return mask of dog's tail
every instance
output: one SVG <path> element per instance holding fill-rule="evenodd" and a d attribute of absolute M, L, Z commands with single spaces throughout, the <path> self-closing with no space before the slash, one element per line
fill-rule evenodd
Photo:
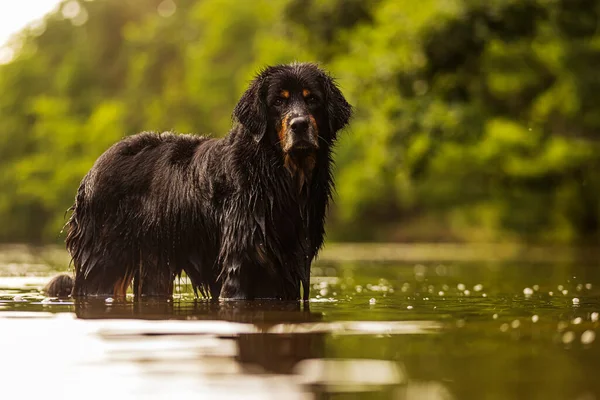
<path fill-rule="evenodd" d="M 69 275 L 65 274 L 60 275 L 56 276 L 49 281 L 47 285 L 43 288 L 43 292 L 46 296 L 51 297 L 65 298 L 70 296 L 72 292 L 74 284 L 73 278 Z"/>

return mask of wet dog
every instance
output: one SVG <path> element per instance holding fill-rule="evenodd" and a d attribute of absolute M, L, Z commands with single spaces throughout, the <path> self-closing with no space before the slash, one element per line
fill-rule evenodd
<path fill-rule="evenodd" d="M 117 143 L 100 156 L 79 187 L 68 225 L 66 244 L 75 268 L 72 292 L 73 297 L 92 296 L 123 297 L 131 285 L 135 296 L 172 296 L 174 278 L 185 271 L 198 295 L 226 299 L 273 299 L 296 300 L 308 298 L 311 263 L 323 244 L 326 210 L 333 190 L 332 165 L 332 150 L 337 134 L 349 121 L 352 109 L 330 76 L 314 64 L 296 63 L 269 67 L 257 75 L 233 111 L 235 125 L 226 137 L 218 139 L 189 135 L 143 133 L 128 137 Z M 63 276 L 54 279 L 46 288 L 49 296 L 67 292 L 69 283 Z"/>

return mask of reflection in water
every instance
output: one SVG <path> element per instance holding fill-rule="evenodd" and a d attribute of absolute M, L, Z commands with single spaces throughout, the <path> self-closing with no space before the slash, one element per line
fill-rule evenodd
<path fill-rule="evenodd" d="M 218 302 L 198 301 L 184 306 L 158 301 L 107 303 L 103 300 L 74 301 L 77 317 L 88 319 L 125 318 L 160 319 L 169 314 L 173 319 L 195 320 L 195 324 L 171 322 L 167 325 L 139 321 L 101 329 L 98 334 L 109 342 L 135 342 L 136 346 L 117 346 L 109 352 L 111 361 L 134 360 L 149 365 L 154 373 L 173 372 L 173 361 L 210 359 L 210 367 L 200 369 L 203 373 L 213 376 L 239 374 L 246 376 L 292 375 L 294 391 L 306 394 L 313 393 L 317 398 L 342 393 L 382 394 L 392 395 L 396 398 L 404 398 L 403 391 L 407 379 L 399 363 L 384 360 L 344 359 L 325 359 L 327 334 L 411 334 L 422 333 L 436 325 L 430 323 L 414 322 L 322 322 L 322 313 L 309 312 L 309 304 L 272 302 Z M 166 361 L 170 364 L 158 366 Z"/>
<path fill-rule="evenodd" d="M 385 393 L 398 397 L 402 395 L 401 385 L 406 383 L 406 376 L 397 363 L 389 361 L 362 359 L 309 359 L 296 364 L 295 370 L 303 384 L 308 385 L 319 395 L 335 393 L 377 392 L 381 394 Z"/>
<path fill-rule="evenodd" d="M 263 398 L 284 399 L 337 398 L 358 393 L 367 398 L 407 398 L 407 381 L 402 365 L 398 361 L 335 358 L 327 359 L 327 347 L 332 333 L 346 325 L 337 323 L 330 327 L 323 320 L 323 313 L 313 312 L 297 304 L 257 303 L 221 303 L 199 302 L 180 307 L 158 302 L 122 303 L 107 304 L 103 301 L 75 302 L 76 315 L 29 312 L 5 312 L 0 314 L 0 326 L 10 325 L 10 333 L 0 345 L 0 351 L 5 356 L 0 375 L 18 377 L 2 387 L 9 393 L 18 386 L 19 377 L 32 378 L 20 372 L 30 357 L 43 357 L 51 366 L 47 373 L 35 377 L 45 388 L 36 387 L 29 393 L 47 398 L 61 398 L 68 394 L 63 386 L 57 387 L 56 382 L 67 379 L 71 392 L 87 393 L 90 387 L 95 388 L 90 398 L 105 398 L 116 390 L 121 395 L 136 398 L 163 398 L 169 393 L 177 396 L 210 394 L 219 398 Z M 400 322 L 382 323 L 363 324 L 349 323 L 349 335 L 371 335 L 375 328 L 380 332 L 410 334 L 411 327 L 418 327 L 414 334 L 423 332 L 418 323 L 410 322 L 403 329 Z M 10 344 L 28 337 L 33 344 L 25 351 L 11 352 Z M 154 317 L 171 309 L 173 320 L 165 321 Z"/>
<path fill-rule="evenodd" d="M 221 302 L 200 300 L 182 301 L 169 301 L 149 299 L 138 301 L 129 301 L 99 299 L 74 300 L 74 311 L 78 318 L 87 319 L 105 319 L 109 318 L 124 319 L 154 319 L 158 320 L 171 319 L 187 319 L 222 320 L 226 321 L 259 324 L 267 324 L 275 322 L 307 322 L 320 320 L 322 315 L 318 313 L 310 312 L 309 306 L 298 302 L 264 301 L 231 301 Z"/>
<path fill-rule="evenodd" d="M 235 357 L 245 371 L 255 373 L 277 373 L 290 374 L 295 364 L 304 359 L 324 357 L 325 333 L 316 333 L 299 335 L 283 334 L 274 334 L 269 331 L 272 327 L 283 323 L 291 325 L 318 321 L 322 319 L 322 314 L 310 312 L 308 304 L 297 302 L 263 301 L 245 301 L 229 302 L 195 301 L 184 305 L 171 302 L 155 301 L 126 302 L 106 304 L 104 300 L 88 301 L 75 301 L 75 310 L 77 317 L 86 319 L 127 318 L 162 319 L 167 315 L 172 319 L 205 320 L 206 324 L 169 324 L 163 327 L 151 326 L 151 330 L 144 329 L 144 324 L 137 326 L 137 332 L 126 331 L 119 327 L 115 329 L 102 331 L 104 337 L 122 337 L 139 336 L 212 334 L 221 339 L 234 340 L 237 346 Z M 230 322 L 223 325 L 223 321 Z"/>

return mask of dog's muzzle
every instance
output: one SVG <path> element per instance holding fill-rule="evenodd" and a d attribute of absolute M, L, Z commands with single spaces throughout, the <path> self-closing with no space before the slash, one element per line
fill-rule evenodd
<path fill-rule="evenodd" d="M 318 145 L 316 127 L 314 123 L 314 119 L 312 119 L 308 116 L 299 116 L 291 119 L 289 123 L 289 128 L 287 144 L 286 145 L 287 151 L 306 151 L 318 149 Z"/>

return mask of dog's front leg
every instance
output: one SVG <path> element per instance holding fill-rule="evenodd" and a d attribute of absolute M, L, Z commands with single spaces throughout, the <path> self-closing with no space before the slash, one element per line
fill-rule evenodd
<path fill-rule="evenodd" d="M 225 300 L 246 300 L 251 299 L 246 274 L 242 273 L 243 267 L 241 260 L 230 259 L 224 266 L 221 276 L 222 286 L 219 298 Z"/>

